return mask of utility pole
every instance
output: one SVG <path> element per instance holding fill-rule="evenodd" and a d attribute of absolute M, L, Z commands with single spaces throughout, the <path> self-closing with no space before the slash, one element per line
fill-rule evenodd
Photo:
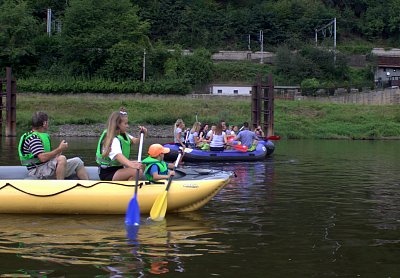
<path fill-rule="evenodd" d="M 318 44 L 318 32 L 322 32 L 324 39 L 326 36 L 326 30 L 328 29 L 331 37 L 333 33 L 333 46 L 334 58 L 334 62 L 336 62 L 336 52 L 337 34 L 337 24 L 336 18 L 335 18 L 330 21 L 330 22 L 319 28 L 315 28 L 315 45 L 317 48 Z M 333 32 L 332 30 L 333 28 Z"/>
<path fill-rule="evenodd" d="M 51 28 L 52 16 L 52 12 L 51 8 L 48 8 L 47 11 L 47 33 L 50 38 L 51 35 Z"/>
<path fill-rule="evenodd" d="M 250 45 L 251 39 L 250 41 L 251 37 L 250 39 L 250 34 L 248 34 L 248 50 L 251 51 L 251 43 Z"/>
<path fill-rule="evenodd" d="M 260 63 L 263 64 L 263 32 L 261 29 L 259 35 L 260 36 L 261 52 L 261 56 Z"/>
<path fill-rule="evenodd" d="M 315 32 L 315 47 L 319 46 L 318 45 L 318 30 L 316 27 Z"/>
<path fill-rule="evenodd" d="M 334 36 L 334 61 L 336 64 L 336 16 L 333 21 L 334 23 L 334 32 L 333 30 Z"/>
<path fill-rule="evenodd" d="M 144 83 L 145 82 L 146 72 L 146 51 L 144 48 L 143 61 L 143 75 L 142 79 Z"/>

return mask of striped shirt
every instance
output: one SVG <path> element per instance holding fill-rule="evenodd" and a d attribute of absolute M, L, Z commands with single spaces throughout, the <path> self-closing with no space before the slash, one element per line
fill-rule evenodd
<path fill-rule="evenodd" d="M 34 134 L 23 142 L 22 152 L 24 155 L 27 154 L 31 153 L 35 156 L 33 157 L 38 157 L 39 154 L 44 152 L 44 147 L 42 143 L 42 142 L 38 136 Z M 27 166 L 27 169 L 30 170 L 36 167 L 33 165 L 31 166 Z"/>

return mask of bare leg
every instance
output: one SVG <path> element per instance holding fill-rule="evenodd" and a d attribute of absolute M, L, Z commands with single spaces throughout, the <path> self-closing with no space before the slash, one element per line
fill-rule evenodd
<path fill-rule="evenodd" d="M 84 166 L 80 167 L 79 169 L 77 169 L 76 173 L 79 179 L 84 180 L 88 180 L 89 178 L 88 174 L 85 167 Z"/>
<path fill-rule="evenodd" d="M 114 174 L 113 179 L 113 181 L 125 181 L 130 180 L 128 181 L 134 180 L 136 176 L 137 170 L 132 168 L 124 168 L 119 170 Z M 140 174 L 139 172 L 139 176 L 140 178 Z M 142 172 L 141 170 L 140 172 Z"/>
<path fill-rule="evenodd" d="M 59 155 L 57 158 L 56 174 L 56 178 L 59 180 L 61 180 L 65 179 L 65 175 L 67 162 L 66 157 L 63 155 Z"/>

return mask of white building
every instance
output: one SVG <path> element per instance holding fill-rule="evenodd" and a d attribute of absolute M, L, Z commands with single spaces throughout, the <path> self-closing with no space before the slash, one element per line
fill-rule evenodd
<path fill-rule="evenodd" d="M 210 94 L 217 95 L 238 95 L 251 96 L 252 86 L 248 85 L 228 85 L 216 84 L 212 84 L 209 89 Z"/>

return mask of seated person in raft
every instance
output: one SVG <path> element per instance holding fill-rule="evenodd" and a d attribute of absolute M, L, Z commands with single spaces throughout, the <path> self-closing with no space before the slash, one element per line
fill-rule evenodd
<path fill-rule="evenodd" d="M 175 175 L 175 171 L 169 169 L 174 169 L 174 163 L 169 163 L 167 164 L 164 160 L 164 154 L 169 153 L 170 149 L 162 146 L 161 144 L 153 144 L 149 147 L 148 152 L 149 156 L 142 161 L 145 166 L 144 174 L 148 181 L 155 181 L 163 179 L 167 179 Z"/>
<path fill-rule="evenodd" d="M 211 134 L 210 141 L 210 150 L 213 151 L 223 151 L 225 148 L 226 143 L 227 145 L 227 139 L 226 134 L 222 129 L 222 125 L 220 122 L 216 127 L 214 132 Z"/>
<path fill-rule="evenodd" d="M 182 119 L 177 119 L 177 120 L 174 125 L 174 144 L 180 147 L 186 147 L 186 138 L 184 130 L 185 128 L 185 124 Z"/>
<path fill-rule="evenodd" d="M 82 160 L 78 157 L 68 159 L 62 153 L 68 149 L 68 143 L 62 140 L 57 148 L 52 149 L 50 137 L 47 132 L 49 127 L 49 122 L 47 113 L 40 111 L 33 113 L 32 120 L 32 130 L 22 135 L 19 143 L 18 150 L 19 155 L 22 165 L 27 167 L 28 175 L 33 178 L 42 179 L 55 179 L 62 180 L 68 177 L 76 175 L 79 179 L 86 180 L 88 179 L 88 174 L 85 168 Z"/>
<path fill-rule="evenodd" d="M 201 123 L 199 122 L 195 122 L 193 125 L 192 129 L 190 130 L 190 134 L 188 137 L 188 147 L 192 148 L 196 148 L 201 141 L 200 137 L 199 136 L 199 132 L 201 127 Z"/>
<path fill-rule="evenodd" d="M 128 115 L 124 107 L 120 107 L 120 111 L 114 111 L 109 117 L 106 130 L 104 130 L 98 142 L 96 153 L 96 161 L 99 166 L 99 174 L 100 180 L 115 181 L 119 181 L 134 180 L 138 171 L 140 176 L 142 169 L 142 164 L 139 162 L 130 160 L 131 145 L 135 143 L 140 143 L 140 139 L 132 136 L 127 131 L 129 127 L 128 120 Z M 145 134 L 147 133 L 147 129 L 143 126 L 139 126 L 140 130 Z"/>
<path fill-rule="evenodd" d="M 257 127 L 254 131 L 254 132 L 259 140 L 263 140 L 265 136 L 265 135 L 261 127 L 262 126 L 257 126 Z"/>
<path fill-rule="evenodd" d="M 241 142 L 241 145 L 246 146 L 248 147 L 248 151 L 254 151 L 258 142 L 258 139 L 255 133 L 254 132 L 249 130 L 249 124 L 248 122 L 244 122 L 243 125 L 243 130 L 239 132 L 235 139 L 233 139 Z"/>

